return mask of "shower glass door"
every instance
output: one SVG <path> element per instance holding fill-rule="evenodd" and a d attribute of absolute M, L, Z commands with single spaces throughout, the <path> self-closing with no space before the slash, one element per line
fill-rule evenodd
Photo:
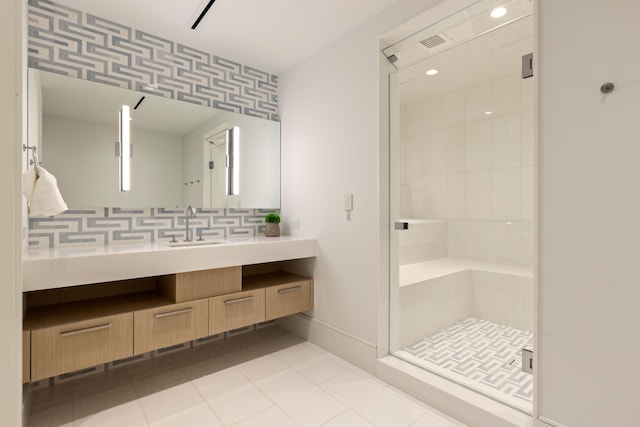
<path fill-rule="evenodd" d="M 533 192 L 534 154 L 534 77 L 523 74 L 523 64 L 528 64 L 527 55 L 533 52 L 533 26 L 532 5 L 529 0 L 505 2 L 481 1 L 382 50 L 398 69 L 390 75 L 391 178 L 390 211 L 391 220 L 390 351 L 393 355 L 525 412 L 532 411 L 533 379 L 528 369 L 528 353 L 533 350 L 534 286 L 532 270 L 534 251 Z"/>

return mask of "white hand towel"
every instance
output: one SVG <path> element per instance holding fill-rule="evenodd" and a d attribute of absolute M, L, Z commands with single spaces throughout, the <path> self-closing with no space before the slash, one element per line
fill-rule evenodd
<path fill-rule="evenodd" d="M 26 198 L 29 205 L 31 202 L 36 177 L 35 168 L 30 168 L 23 174 L 22 179 L 22 191 Z"/>
<path fill-rule="evenodd" d="M 29 203 L 29 216 L 53 216 L 61 213 L 67 210 L 68 208 L 62 197 L 57 185 L 57 181 L 55 177 L 39 165 L 38 170 L 38 176 L 36 176 L 35 168 L 31 168 L 24 173 L 22 186 L 23 192 Z"/>

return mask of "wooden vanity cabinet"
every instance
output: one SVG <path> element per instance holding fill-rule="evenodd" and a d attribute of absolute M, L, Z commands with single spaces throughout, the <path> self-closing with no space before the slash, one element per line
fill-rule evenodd
<path fill-rule="evenodd" d="M 197 339 L 293 314 L 313 307 L 313 280 L 308 278 L 282 271 L 282 262 L 247 266 L 246 270 L 240 266 L 99 284 L 30 292 L 26 294 L 27 309 L 23 325 L 24 382 L 34 381 L 87 368 Z"/>
<path fill-rule="evenodd" d="M 79 370 L 111 361 L 133 356 L 133 317 L 132 312 L 116 315 L 32 330 L 31 335 L 31 382 L 65 373 Z"/>
<path fill-rule="evenodd" d="M 281 271 L 246 277 L 242 280 L 244 289 L 253 289 L 264 288 L 265 292 L 265 320 L 267 321 L 308 310 L 313 307 L 313 279 Z"/>
<path fill-rule="evenodd" d="M 242 292 L 211 298 L 209 300 L 209 334 L 212 335 L 234 329 L 240 328 L 265 321 L 265 293 L 264 289 L 256 289 L 250 291 Z"/>
<path fill-rule="evenodd" d="M 133 354 L 140 354 L 158 349 L 208 336 L 208 299 L 204 299 L 133 312 L 134 335 L 133 340 L 134 345 Z"/>
<path fill-rule="evenodd" d="M 158 278 L 158 283 L 160 291 L 177 303 L 195 300 L 242 291 L 242 266 L 231 267 L 180 273 L 164 276 Z"/>
<path fill-rule="evenodd" d="M 286 316 L 311 309 L 313 306 L 313 284 L 312 280 L 306 280 L 269 287 L 265 289 L 266 295 L 266 320 L 270 320 Z"/>
<path fill-rule="evenodd" d="M 77 299 L 73 288 L 53 289 L 50 294 L 53 304 L 46 304 L 47 291 L 38 291 L 36 299 L 26 295 L 27 307 L 22 330 L 30 332 L 30 382 L 95 366 L 108 362 L 133 356 L 134 330 L 134 312 L 154 307 L 172 305 L 173 301 L 154 291 L 145 291 L 128 294 L 122 293 L 121 282 L 113 283 L 118 292 L 105 284 L 97 285 L 91 299 Z M 145 282 L 144 289 L 148 289 L 148 279 L 140 279 Z M 81 294 L 87 289 L 83 286 L 77 289 Z M 134 284 L 133 289 L 140 290 Z"/>
<path fill-rule="evenodd" d="M 31 367 L 31 345 L 30 341 L 31 337 L 31 332 L 28 330 L 23 330 L 22 337 L 22 352 L 23 356 L 22 365 L 22 371 L 23 383 L 28 383 L 31 379 L 31 372 L 30 374 Z"/>

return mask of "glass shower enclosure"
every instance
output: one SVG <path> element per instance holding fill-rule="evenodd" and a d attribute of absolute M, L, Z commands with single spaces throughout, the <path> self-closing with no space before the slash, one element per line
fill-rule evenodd
<path fill-rule="evenodd" d="M 534 78 L 527 69 L 533 49 L 533 6 L 529 0 L 499 2 L 482 0 L 385 48 L 383 52 L 397 69 L 389 76 L 390 104 L 390 228 L 390 354 L 527 413 L 532 411 L 533 381 L 528 359 L 533 350 L 534 284 L 532 271 L 534 252 Z"/>

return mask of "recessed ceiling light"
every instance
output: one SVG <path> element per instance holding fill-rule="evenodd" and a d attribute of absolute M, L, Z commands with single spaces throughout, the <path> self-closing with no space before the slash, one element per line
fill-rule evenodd
<path fill-rule="evenodd" d="M 494 113 L 491 111 L 487 111 L 483 113 L 486 115 L 490 115 Z"/>
<path fill-rule="evenodd" d="M 431 76 L 438 74 L 438 70 L 436 69 L 430 69 L 426 71 L 427 76 L 428 75 Z"/>
<path fill-rule="evenodd" d="M 507 9 L 503 7 L 495 7 L 491 12 L 490 16 L 493 18 L 499 18 L 503 16 L 507 13 Z"/>

